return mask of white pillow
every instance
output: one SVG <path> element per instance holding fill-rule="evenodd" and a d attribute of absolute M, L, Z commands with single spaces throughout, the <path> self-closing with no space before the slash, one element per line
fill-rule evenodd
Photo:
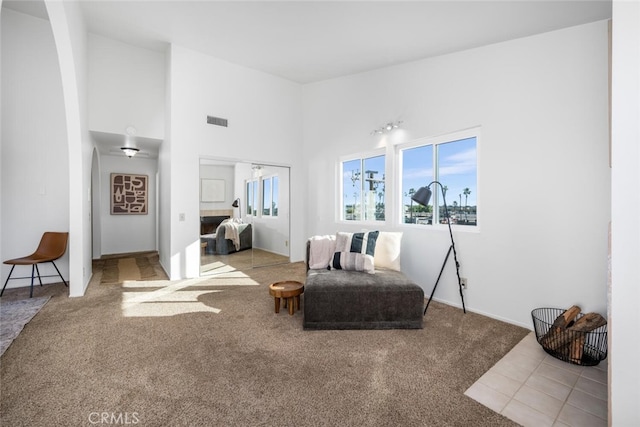
<path fill-rule="evenodd" d="M 336 241 L 335 252 L 352 252 L 366 254 L 371 256 L 375 255 L 376 243 L 379 231 L 371 231 L 367 232 L 358 232 L 354 233 L 344 232 L 336 232 Z"/>
<path fill-rule="evenodd" d="M 400 259 L 402 232 L 389 232 L 381 231 L 378 236 L 374 256 L 374 264 L 377 269 L 385 269 L 399 271 L 401 270 Z"/>
<path fill-rule="evenodd" d="M 355 252 L 335 252 L 331 264 L 331 269 L 334 270 L 358 271 L 373 274 L 375 273 L 374 260 L 373 256 Z"/>

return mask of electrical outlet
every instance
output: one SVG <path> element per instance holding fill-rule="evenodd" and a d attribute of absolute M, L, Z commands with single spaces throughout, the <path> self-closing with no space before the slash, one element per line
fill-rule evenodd
<path fill-rule="evenodd" d="M 466 290 L 468 286 L 467 278 L 460 277 L 460 281 L 462 288 Z"/>

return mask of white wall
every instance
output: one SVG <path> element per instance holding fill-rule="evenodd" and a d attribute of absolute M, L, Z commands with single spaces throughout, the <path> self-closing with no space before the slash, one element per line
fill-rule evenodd
<path fill-rule="evenodd" d="M 137 135 L 142 137 L 162 139 L 164 135 L 165 69 L 164 53 L 136 47 L 94 34 L 88 34 L 89 67 L 88 80 L 90 89 L 89 104 L 89 129 L 96 131 L 124 134 L 127 126 L 132 124 L 137 130 Z"/>
<path fill-rule="evenodd" d="M 88 82 L 89 86 L 88 111 L 89 128 L 94 131 L 124 134 L 127 126 L 133 125 L 141 137 L 162 139 L 164 135 L 165 93 L 165 57 L 164 53 L 137 47 L 94 34 L 88 34 Z M 94 222 L 101 222 L 99 237 L 100 249 L 93 257 L 107 254 L 155 250 L 157 221 L 155 204 L 157 160 L 139 157 L 129 158 L 101 155 L 101 209 L 94 213 Z M 150 184 L 149 215 L 134 216 L 110 216 L 109 191 L 109 178 L 111 172 L 140 173 L 148 175 Z"/>
<path fill-rule="evenodd" d="M 159 227 L 158 240 L 159 261 L 165 271 L 170 275 L 171 268 L 172 250 L 171 252 L 172 242 L 171 204 L 172 194 L 171 182 L 172 178 L 171 158 L 173 142 L 171 138 L 171 124 L 173 115 L 172 102 L 173 96 L 172 73 L 171 65 L 172 61 L 172 47 L 170 44 L 165 53 L 165 104 L 164 139 L 159 149 L 158 164 L 158 180 L 157 184 L 158 188 L 158 223 Z"/>
<path fill-rule="evenodd" d="M 135 157 L 130 159 L 123 156 L 102 155 L 100 160 L 101 168 L 101 236 L 102 246 L 100 255 L 137 252 L 156 250 L 156 183 L 157 161 L 153 159 L 148 159 Z M 148 175 L 148 213 L 144 215 L 110 215 L 110 179 L 111 173 L 123 173 Z"/>
<path fill-rule="evenodd" d="M 1 123 L 2 128 L 0 175 L 1 190 L 0 195 L 2 210 L 0 226 L 0 253 L 2 260 L 30 255 L 36 248 L 44 231 L 69 231 L 69 194 L 68 153 L 61 79 L 53 34 L 48 21 L 2 8 L 1 19 L 2 110 Z M 56 263 L 65 279 L 69 278 L 69 251 Z M 29 276 L 29 268 L 17 266 L 12 276 Z M 10 280 L 8 287 L 29 286 L 30 280 Z M 48 263 L 39 268 L 43 275 L 56 274 L 55 269 Z M 6 279 L 11 266 L 2 264 L 2 285 Z M 54 278 L 49 278 L 46 282 L 59 282 Z"/>
<path fill-rule="evenodd" d="M 45 0 L 46 6 L 55 40 L 63 92 L 69 161 L 68 165 L 69 179 L 69 264 L 70 272 L 69 295 L 73 297 L 83 295 L 90 280 L 92 271 L 91 254 L 91 223 L 90 219 L 91 205 L 89 198 L 91 190 L 91 168 L 93 147 L 87 126 L 87 87 L 86 28 L 78 2 L 60 2 L 52 0 Z"/>
<path fill-rule="evenodd" d="M 336 197 L 325 196 L 336 188 L 336 166 L 339 156 L 386 147 L 389 162 L 393 160 L 394 144 L 480 126 L 478 193 L 480 224 L 478 232 L 454 232 L 462 273 L 470 285 L 464 296 L 467 308 L 531 328 L 530 310 L 537 307 L 567 307 L 578 303 L 584 310 L 606 313 L 607 235 L 609 217 L 610 173 L 608 166 L 607 123 L 607 22 L 599 22 L 306 86 L 304 90 L 304 153 L 309 193 L 305 201 L 309 223 L 306 235 L 335 233 L 339 229 L 359 230 L 363 227 L 340 223 L 336 219 Z M 403 230 L 402 269 L 430 294 L 449 243 L 447 232 L 416 229 L 406 225 L 387 224 L 379 228 Z M 436 298 L 454 305 L 461 305 L 452 262 L 439 285 Z M 404 121 L 402 129 L 384 138 L 369 135 L 371 130 L 397 118 Z M 387 189 L 396 188 L 394 172 L 387 167 Z"/>
<path fill-rule="evenodd" d="M 197 277 L 199 273 L 199 175 L 198 170 L 199 158 L 220 156 L 257 162 L 292 165 L 292 180 L 299 188 L 293 190 L 293 194 L 302 194 L 305 178 L 301 165 L 301 90 L 299 85 L 276 77 L 232 64 L 174 45 L 170 53 L 170 95 L 171 99 L 170 134 L 171 199 L 167 206 L 161 202 L 161 208 L 170 211 L 169 218 L 171 233 L 171 258 L 170 275 L 172 279 L 182 277 Z M 297 254 L 302 260 L 303 222 L 301 217 L 292 222 L 292 253 L 294 237 L 298 242 Z M 207 114 L 229 119 L 229 128 L 206 124 Z M 292 209 L 303 210 L 302 199 L 292 200 Z M 181 213 L 185 213 L 185 221 L 178 221 Z M 164 166 L 161 159 L 161 174 Z"/>
<path fill-rule="evenodd" d="M 640 217 L 640 6 L 639 2 L 613 1 L 612 73 L 612 244 L 611 286 L 609 328 L 610 332 L 609 367 L 609 425 L 616 426 L 638 425 L 640 421 L 640 370 L 638 366 L 640 317 L 637 305 L 640 300 L 639 286 L 640 282 L 640 225 L 638 221 Z"/>

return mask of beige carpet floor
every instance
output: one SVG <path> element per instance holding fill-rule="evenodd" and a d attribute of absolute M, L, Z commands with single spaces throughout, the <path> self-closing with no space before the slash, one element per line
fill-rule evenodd
<path fill-rule="evenodd" d="M 123 423 L 154 426 L 515 426 L 512 422 L 464 395 L 464 391 L 529 332 L 524 329 L 435 302 L 430 305 L 423 330 L 355 331 L 303 331 L 301 310 L 291 316 L 284 310 L 275 315 L 268 284 L 282 279 L 303 280 L 306 271 L 302 262 L 227 273 L 203 278 L 174 282 L 159 280 L 101 284 L 101 272 L 97 270 L 83 298 L 67 298 L 67 290 L 61 283 L 40 288 L 38 296 L 53 296 L 0 358 L 0 424 L 6 426 L 92 426 L 100 416 Z M 20 298 L 28 289 L 10 289 L 10 298 Z"/>

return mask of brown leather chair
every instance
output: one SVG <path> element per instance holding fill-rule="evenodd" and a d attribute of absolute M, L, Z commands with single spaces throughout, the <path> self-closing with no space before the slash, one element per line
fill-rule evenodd
<path fill-rule="evenodd" d="M 41 277 L 55 277 L 55 275 L 40 276 L 37 264 L 41 263 L 50 262 L 53 264 L 58 274 L 66 286 L 69 287 L 54 262 L 56 260 L 63 256 L 66 251 L 68 238 L 68 232 L 45 232 L 42 237 L 39 246 L 33 254 L 23 257 L 4 261 L 4 264 L 13 265 L 0 294 L 0 298 L 2 296 L 13 271 L 16 265 L 32 265 L 31 282 L 30 297 L 33 297 L 33 288 L 35 272 L 42 287 Z M 29 277 L 14 277 L 14 279 L 23 279 Z"/>

